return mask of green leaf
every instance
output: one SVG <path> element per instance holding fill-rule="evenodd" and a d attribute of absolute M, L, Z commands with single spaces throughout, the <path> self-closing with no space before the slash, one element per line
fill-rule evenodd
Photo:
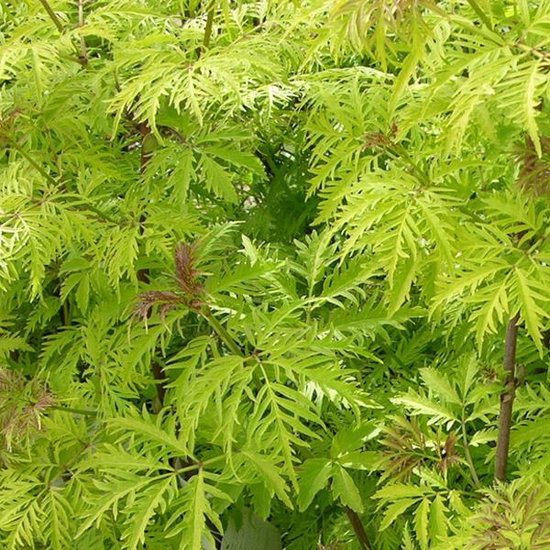
<path fill-rule="evenodd" d="M 537 85 L 544 80 L 544 76 L 538 73 L 541 62 L 538 58 L 531 66 L 527 82 L 524 101 L 526 125 L 529 135 L 535 147 L 536 153 L 540 158 L 542 155 L 542 149 L 538 126 L 536 120 L 538 113 L 538 105 L 540 101 L 537 95 Z"/>
<path fill-rule="evenodd" d="M 443 399 L 451 403 L 460 404 L 461 400 L 456 390 L 446 377 L 438 370 L 431 368 L 424 368 L 419 370 L 426 387 Z"/>
<path fill-rule="evenodd" d="M 237 194 L 234 189 L 231 176 L 221 165 L 212 159 L 204 155 L 202 155 L 200 163 L 206 179 L 206 186 L 209 190 L 213 191 L 215 195 L 231 203 L 237 202 L 238 198 Z"/>
<path fill-rule="evenodd" d="M 332 471 L 332 463 L 326 459 L 314 459 L 307 459 L 300 468 L 299 482 L 300 490 L 297 501 L 299 510 L 303 511 L 308 508 L 316 494 L 326 486 L 331 475 Z"/>
<path fill-rule="evenodd" d="M 408 393 L 391 399 L 392 403 L 404 406 L 411 414 L 418 415 L 423 415 L 430 416 L 429 423 L 458 421 L 458 417 L 453 411 L 453 410 L 435 402 L 428 398 L 409 391 Z"/>
<path fill-rule="evenodd" d="M 391 483 L 380 489 L 376 492 L 373 498 L 378 499 L 384 499 L 395 500 L 399 499 L 422 498 L 426 494 L 430 492 L 427 488 L 405 484 L 399 483 Z"/>
<path fill-rule="evenodd" d="M 417 258 L 413 257 L 403 261 L 399 265 L 396 270 L 393 279 L 393 283 L 389 295 L 389 301 L 388 310 L 390 314 L 396 313 L 405 302 L 408 299 L 411 287 L 418 268 L 418 263 Z"/>
<path fill-rule="evenodd" d="M 401 499 L 397 500 L 388 506 L 385 512 L 379 528 L 381 532 L 386 529 L 400 516 L 417 501 L 414 499 Z"/>
<path fill-rule="evenodd" d="M 179 533 L 179 550 L 202 550 L 207 546 L 216 547 L 210 530 L 207 525 L 207 519 L 213 523 L 221 531 L 221 524 L 218 516 L 213 510 L 207 494 L 212 488 L 205 483 L 205 474 L 201 468 L 186 484 L 182 492 L 179 502 L 181 509 L 177 509 L 167 523 L 167 527 L 176 526 L 172 531 L 167 534 L 169 537 Z"/>
<path fill-rule="evenodd" d="M 188 452 L 186 445 L 173 435 L 164 430 L 162 426 L 157 423 L 153 423 L 153 418 L 147 415 L 143 419 L 136 417 L 119 418 L 111 420 L 111 425 L 115 428 L 121 439 L 125 439 L 132 436 L 132 434 L 138 434 L 148 440 L 164 446 L 177 456 L 187 456 Z"/>
<path fill-rule="evenodd" d="M 346 468 L 371 471 L 375 470 L 379 467 L 381 459 L 379 453 L 375 451 L 349 451 L 338 456 L 337 461 L 342 467 Z"/>
<path fill-rule="evenodd" d="M 359 513 L 363 513 L 363 505 L 360 493 L 354 481 L 344 468 L 340 467 L 336 467 L 333 472 L 332 491 L 335 497 L 339 499 L 344 505 Z"/>
<path fill-rule="evenodd" d="M 260 175 L 264 174 L 263 166 L 259 159 L 254 154 L 232 149 L 228 149 L 221 147 L 210 146 L 203 149 L 207 154 L 214 156 L 236 166 L 244 167 L 250 170 L 254 173 Z"/>
<path fill-rule="evenodd" d="M 293 506 L 287 494 L 288 488 L 287 484 L 281 476 L 279 468 L 267 457 L 265 457 L 257 453 L 248 450 L 246 451 L 241 451 L 242 456 L 250 461 L 261 476 L 266 487 L 275 493 L 285 505 L 292 509 Z"/>
<path fill-rule="evenodd" d="M 169 489 L 175 490 L 176 480 L 175 475 L 169 475 L 164 479 L 160 479 L 144 491 L 140 493 L 133 504 L 126 511 L 131 516 L 131 521 L 127 522 L 122 539 L 126 539 L 126 544 L 128 548 L 133 550 L 145 542 L 145 533 L 148 526 L 152 521 L 158 507 L 163 512 L 167 505 L 167 498 L 170 499 L 170 496 L 166 494 Z"/>
<path fill-rule="evenodd" d="M 255 548 L 265 550 L 282 550 L 281 536 L 278 530 L 271 524 L 261 520 L 255 515 L 247 511 L 245 511 L 242 523 L 237 529 L 235 522 L 231 521 L 227 530 L 225 531 L 221 546 L 221 550 L 242 550 Z"/>
<path fill-rule="evenodd" d="M 25 338 L 18 336 L 14 336 L 0 335 L 0 354 L 5 354 L 9 352 L 17 350 L 26 351 L 31 351 L 34 349 L 26 342 Z"/>
<path fill-rule="evenodd" d="M 99 526 L 104 517 L 108 511 L 112 510 L 115 518 L 117 517 L 120 503 L 127 498 L 132 499 L 149 485 L 154 482 L 163 478 L 165 476 L 151 477 L 144 477 L 134 474 L 127 474 L 117 479 L 112 479 L 108 482 L 102 481 L 96 483 L 96 487 L 101 491 L 101 497 L 97 499 L 93 506 L 88 506 L 84 516 L 85 520 L 81 522 L 75 537 L 78 537 L 83 533 L 94 525 Z"/>
<path fill-rule="evenodd" d="M 447 536 L 448 530 L 447 514 L 448 510 L 444 503 L 441 495 L 437 494 L 431 505 L 430 514 L 430 539 L 433 541 L 437 541 Z"/>
<path fill-rule="evenodd" d="M 391 97 L 389 102 L 388 109 L 390 115 L 393 115 L 396 108 L 403 96 L 411 77 L 416 69 L 419 62 L 423 56 L 423 44 L 419 44 L 417 39 L 412 39 L 412 48 L 402 63 L 399 74 L 395 80 Z M 414 38 L 418 38 L 418 33 L 414 32 Z"/>
<path fill-rule="evenodd" d="M 428 498 L 424 498 L 421 502 L 416 511 L 414 516 L 415 520 L 414 522 L 416 535 L 422 549 L 428 549 L 428 517 L 430 509 L 430 502 Z"/>
<path fill-rule="evenodd" d="M 531 283 L 528 276 L 520 269 L 516 268 L 515 273 L 516 286 L 521 306 L 521 316 L 525 321 L 527 329 L 531 336 L 535 345 L 541 354 L 543 353 L 542 344 L 542 339 L 541 328 L 542 324 L 541 317 L 546 317 L 546 312 L 537 304 L 537 299 L 543 300 L 546 298 L 540 292 L 535 285 Z"/>

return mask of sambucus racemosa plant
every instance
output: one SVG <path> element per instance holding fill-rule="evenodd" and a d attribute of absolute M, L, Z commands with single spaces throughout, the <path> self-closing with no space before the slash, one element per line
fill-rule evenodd
<path fill-rule="evenodd" d="M 550 540 L 548 345 L 550 341 L 549 134 L 550 3 L 546 1 L 373 1 L 245 2 L 182 0 L 0 0 L 0 183 L 0 331 L 0 542 L 5 548 L 229 548 L 237 532 L 259 537 L 256 515 L 278 527 L 283 548 L 548 548 Z"/>

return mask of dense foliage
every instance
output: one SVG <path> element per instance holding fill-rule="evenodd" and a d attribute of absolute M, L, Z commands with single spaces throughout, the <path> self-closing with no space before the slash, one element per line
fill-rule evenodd
<path fill-rule="evenodd" d="M 504 0 L 276 0 L 0 0 L 0 547 L 8 549 L 211 549 L 251 511 L 279 529 L 284 549 L 550 548 L 550 391 L 547 380 L 550 338 L 550 1 Z"/>

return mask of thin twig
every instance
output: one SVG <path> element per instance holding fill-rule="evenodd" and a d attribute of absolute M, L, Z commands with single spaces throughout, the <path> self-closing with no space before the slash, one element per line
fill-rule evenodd
<path fill-rule="evenodd" d="M 212 33 L 214 13 L 213 2 L 208 13 L 205 28 L 205 32 L 203 42 L 203 49 L 206 50 L 209 46 Z"/>
<path fill-rule="evenodd" d="M 75 414 L 86 416 L 91 416 L 96 417 L 98 412 L 91 410 L 79 409 L 77 408 L 60 406 L 56 405 L 52 405 L 46 408 L 49 410 L 55 410 Z"/>
<path fill-rule="evenodd" d="M 373 548 L 370 542 L 363 525 L 361 520 L 359 516 L 355 511 L 348 507 L 345 507 L 345 510 L 356 537 L 362 550 L 370 550 Z"/>
<path fill-rule="evenodd" d="M 505 351 L 503 365 L 507 376 L 505 390 L 501 395 L 500 400 L 500 406 L 498 436 L 496 451 L 495 472 L 495 479 L 501 481 L 505 481 L 508 460 L 510 435 L 512 419 L 513 403 L 515 395 L 516 382 L 515 377 L 515 364 L 517 340 L 519 312 L 509 321 L 506 332 L 505 341 Z"/>
<path fill-rule="evenodd" d="M 43 176 L 47 181 L 56 186 L 58 185 L 57 180 L 42 168 L 27 152 L 16 143 L 15 139 L 11 138 L 9 145 L 25 158 L 33 168 Z M 8 137 L 5 133 L 4 136 Z"/>
<path fill-rule="evenodd" d="M 410 165 L 416 177 L 424 184 L 429 185 L 430 181 L 429 175 L 416 164 L 405 148 L 402 144 L 393 143 L 388 149 L 395 152 L 396 155 Z"/>
<path fill-rule="evenodd" d="M 221 323 L 208 311 L 201 311 L 200 312 L 202 316 L 210 325 L 218 335 L 223 342 L 225 343 L 232 353 L 239 356 L 243 356 L 244 354 L 239 346 Z"/>
<path fill-rule="evenodd" d="M 52 8 L 49 4 L 47 0 L 39 0 L 60 33 L 63 33 L 64 29 L 63 25 L 60 20 L 55 13 Z"/>
<path fill-rule="evenodd" d="M 151 129 L 146 122 L 138 122 L 134 117 L 133 113 L 129 110 L 125 112 L 128 119 L 131 120 L 141 135 L 140 158 L 140 164 L 139 169 L 140 175 L 144 175 L 148 164 L 152 156 L 152 151 L 147 150 L 147 140 L 151 135 Z M 157 402 L 153 404 L 153 409 L 157 414 L 163 408 L 166 392 L 167 377 L 164 368 L 154 357 L 151 364 L 151 370 L 156 383 Z M 138 269 L 137 276 L 137 280 L 147 285 L 150 281 L 150 272 L 148 268 Z M 144 234 L 144 226 L 146 219 L 145 214 L 141 214 L 139 222 L 140 226 L 140 234 Z"/>
<path fill-rule="evenodd" d="M 64 28 L 61 21 L 53 10 L 51 6 L 49 5 L 48 0 L 39 0 L 60 33 L 64 33 Z M 87 65 L 88 60 L 87 57 L 82 57 L 82 53 L 74 43 L 72 45 L 75 50 L 77 57 L 69 56 L 62 54 L 61 56 L 76 62 L 83 66 Z"/>
<path fill-rule="evenodd" d="M 465 455 L 466 459 L 472 478 L 475 487 L 478 488 L 480 487 L 480 482 L 472 457 L 468 440 L 465 422 L 464 415 L 464 409 L 463 411 L 461 422 L 462 426 L 462 441 Z"/>
<path fill-rule="evenodd" d="M 104 212 L 100 210 L 92 204 L 90 200 L 85 200 L 84 202 L 86 209 L 92 212 L 98 216 L 98 217 L 104 221 L 109 222 L 116 225 L 120 225 L 120 222 Z"/>
<path fill-rule="evenodd" d="M 84 36 L 80 35 L 80 58 L 84 66 L 88 63 L 88 53 L 86 44 Z M 78 27 L 81 28 L 85 25 L 84 13 L 84 0 L 78 0 Z"/>
<path fill-rule="evenodd" d="M 215 0 L 212 0 L 209 4 L 207 8 L 208 11 L 203 40 L 202 44 L 197 50 L 197 56 L 199 59 L 202 54 L 209 46 L 212 34 L 215 6 Z"/>

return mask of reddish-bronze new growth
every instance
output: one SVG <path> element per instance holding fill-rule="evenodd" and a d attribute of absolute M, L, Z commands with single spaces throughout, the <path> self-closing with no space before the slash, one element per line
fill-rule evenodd
<path fill-rule="evenodd" d="M 178 285 L 189 298 L 196 298 L 202 292 L 203 287 L 198 280 L 199 271 L 195 268 L 196 262 L 196 244 L 190 245 L 183 243 L 179 243 L 176 247 L 175 255 L 176 275 Z"/>
<path fill-rule="evenodd" d="M 135 314 L 143 319 L 147 319 L 149 317 L 154 306 L 158 306 L 160 316 L 163 320 L 167 313 L 173 309 L 179 304 L 185 303 L 182 297 L 171 291 L 148 291 L 139 295 L 139 299 L 135 309 Z"/>
<path fill-rule="evenodd" d="M 157 290 L 149 291 L 140 294 L 135 310 L 136 315 L 146 320 L 151 314 L 153 307 L 158 306 L 160 317 L 164 319 L 167 313 L 179 305 L 186 305 L 193 309 L 199 309 L 202 304 L 200 296 L 203 290 L 203 285 L 198 281 L 199 272 L 196 268 L 196 244 L 190 245 L 184 243 L 180 243 L 176 246 L 175 255 L 175 264 L 176 282 L 183 294 L 176 291 L 161 291 Z"/>

